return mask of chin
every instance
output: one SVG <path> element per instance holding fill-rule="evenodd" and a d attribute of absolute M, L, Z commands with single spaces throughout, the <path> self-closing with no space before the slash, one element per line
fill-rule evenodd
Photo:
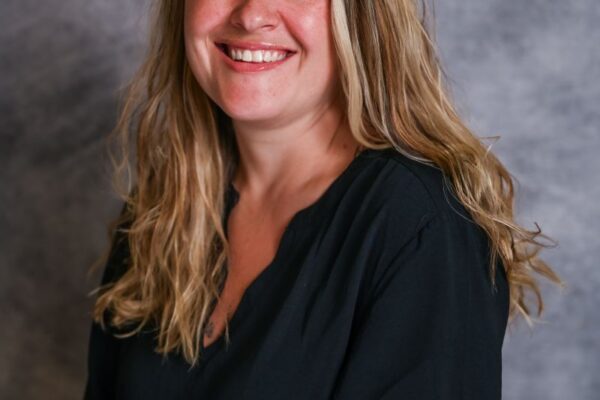
<path fill-rule="evenodd" d="M 272 120 L 280 116 L 283 110 L 280 105 L 272 104 L 257 104 L 257 102 L 248 101 L 250 102 L 241 102 L 221 103 L 222 110 L 231 118 L 237 121 L 252 122 L 256 122 Z"/>

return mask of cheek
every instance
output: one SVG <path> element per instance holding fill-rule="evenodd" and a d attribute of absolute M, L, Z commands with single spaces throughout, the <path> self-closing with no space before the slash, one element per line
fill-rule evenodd
<path fill-rule="evenodd" d="M 210 31 L 211 27 L 218 23 L 220 16 L 220 9 L 217 1 L 211 0 L 186 0 L 184 11 L 184 34 L 186 38 L 191 40 L 203 37 L 206 33 Z"/>
<path fill-rule="evenodd" d="M 223 17 L 223 7 L 219 5 L 219 0 L 187 0 L 185 3 L 184 20 L 184 39 L 186 55 L 190 67 L 198 82 L 205 90 L 209 91 L 210 79 L 212 73 L 212 69 L 210 59 L 210 33 L 220 22 Z"/>
<path fill-rule="evenodd" d="M 308 76 L 309 80 L 313 82 L 312 90 L 317 91 L 328 90 L 329 86 L 335 85 L 338 75 L 335 49 L 331 30 L 329 6 L 323 1 L 306 1 L 305 7 L 295 9 L 288 20 L 288 26 L 294 30 L 294 34 L 301 42 L 304 52 L 300 60 L 300 66 Z"/>
<path fill-rule="evenodd" d="M 334 61 L 335 53 L 331 31 L 330 15 L 329 4 L 329 0 L 307 0 L 303 1 L 292 1 L 287 13 L 286 23 L 292 33 L 297 39 L 305 52 L 306 57 L 314 62 L 321 64 L 323 68 L 327 68 Z"/>

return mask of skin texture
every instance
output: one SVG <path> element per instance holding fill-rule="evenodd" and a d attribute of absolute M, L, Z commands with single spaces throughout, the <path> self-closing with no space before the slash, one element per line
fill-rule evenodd
<path fill-rule="evenodd" d="M 214 310 L 204 341 L 205 346 L 212 344 L 224 329 L 225 318 L 231 319 L 246 288 L 271 262 L 287 225 L 296 212 L 317 200 L 353 158 L 358 147 L 345 121 L 345 108 L 342 100 L 335 51 L 331 34 L 329 0 L 187 0 L 185 9 L 184 32 L 187 59 L 194 76 L 206 94 L 232 118 L 241 159 L 233 184 L 241 197 L 229 216 L 228 225 L 230 245 L 229 272 L 221 297 Z M 233 40 L 280 45 L 295 51 L 293 56 L 276 68 L 259 72 L 237 72 L 227 64 L 214 42 Z"/>

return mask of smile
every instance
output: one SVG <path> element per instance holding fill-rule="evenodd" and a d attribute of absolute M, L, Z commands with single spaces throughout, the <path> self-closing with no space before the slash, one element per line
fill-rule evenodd
<path fill-rule="evenodd" d="M 232 60 L 240 62 L 251 63 L 270 63 L 282 61 L 296 53 L 291 51 L 270 49 L 251 49 L 231 46 L 221 43 L 217 43 L 217 47 Z"/>

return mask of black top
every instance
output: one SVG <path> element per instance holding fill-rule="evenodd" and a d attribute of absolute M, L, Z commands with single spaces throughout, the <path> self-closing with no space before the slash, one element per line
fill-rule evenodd
<path fill-rule="evenodd" d="M 153 334 L 141 334 L 129 339 L 116 339 L 92 323 L 88 359 L 88 378 L 84 399 L 258 399 L 455 400 L 492 400 L 501 398 L 502 348 L 508 315 L 508 286 L 504 270 L 498 262 L 495 290 L 492 286 L 488 271 L 489 246 L 485 232 L 470 220 L 465 209 L 444 185 L 441 170 L 411 160 L 392 149 L 382 150 L 368 149 L 360 153 L 316 201 L 295 214 L 284 232 L 274 259 L 246 290 L 230 323 L 231 345 L 226 349 L 223 334 L 207 348 L 199 365 L 191 370 L 180 355 L 172 354 L 164 362 L 154 350 Z M 128 250 L 115 243 L 103 277 L 103 283 L 116 279 Z M 227 216 L 239 195 L 230 183 L 227 193 Z"/>

